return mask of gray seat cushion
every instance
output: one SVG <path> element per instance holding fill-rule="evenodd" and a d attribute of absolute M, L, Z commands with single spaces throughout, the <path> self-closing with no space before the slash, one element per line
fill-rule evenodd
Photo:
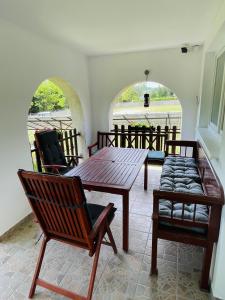
<path fill-rule="evenodd" d="M 191 232 L 199 234 L 203 234 L 203 235 L 207 233 L 207 229 L 206 228 L 196 227 L 190 227 L 174 224 L 164 221 L 160 221 L 159 224 L 164 228 L 169 228 L 177 230 L 184 230 L 188 232 Z M 208 214 L 209 216 L 208 207 L 205 205 L 196 204 L 195 220 L 198 221 L 206 223 L 208 222 Z M 166 216 L 171 217 L 172 206 L 172 202 L 168 200 L 162 199 L 161 198 L 159 205 L 159 212 L 160 216 Z M 193 220 L 195 207 L 195 204 L 185 204 L 184 207 L 184 220 Z M 173 217 L 176 218 L 181 219 L 182 217 L 183 208 L 183 204 L 181 203 L 174 203 L 173 206 Z"/>
<path fill-rule="evenodd" d="M 148 160 L 153 161 L 161 161 L 163 162 L 165 157 L 165 153 L 162 151 L 156 151 L 150 150 L 148 153 Z"/>
<path fill-rule="evenodd" d="M 171 165 L 175 167 L 175 166 L 192 167 L 197 168 L 197 165 L 194 158 L 186 157 L 169 156 L 165 158 L 164 166 L 165 165 Z"/>
<path fill-rule="evenodd" d="M 197 168 L 193 167 L 180 166 L 164 165 L 163 166 L 161 177 L 181 178 L 188 178 L 193 179 L 197 182 L 200 182 L 200 178 L 198 173 Z"/>
<path fill-rule="evenodd" d="M 161 190 L 177 192 L 190 193 L 199 194 L 203 194 L 203 192 L 201 184 L 198 183 L 193 180 L 193 179 L 185 177 L 181 178 L 173 177 L 161 177 L 160 182 L 160 188 Z"/>
<path fill-rule="evenodd" d="M 204 222 L 208 223 L 208 206 L 204 205 L 197 204 L 196 207 L 195 220 L 197 221 Z M 172 206 L 172 202 L 168 200 L 162 199 L 159 202 L 159 211 L 161 216 L 171 216 Z M 187 220 L 193 220 L 194 214 L 195 204 L 184 204 L 184 219 Z M 176 218 L 182 218 L 182 214 L 183 204 L 181 203 L 174 203 L 173 206 L 173 217 Z"/>
<path fill-rule="evenodd" d="M 164 164 L 160 181 L 160 190 L 168 191 L 172 192 L 189 193 L 195 194 L 202 195 L 204 194 L 197 169 L 196 164 L 193 158 L 177 157 L 167 157 Z M 174 218 L 182 219 L 182 213 L 185 220 L 193 220 L 195 210 L 195 220 L 198 221 L 207 223 L 209 214 L 207 205 L 184 204 L 177 202 L 173 202 L 169 200 L 164 199 L 160 199 L 159 204 L 159 215 L 171 217 L 171 212 L 172 214 Z M 184 230 L 189 231 L 200 234 L 205 234 L 207 230 L 205 228 L 195 227 L 190 227 L 179 225 L 174 225 L 168 222 L 164 221 L 160 221 L 160 226 L 166 227 L 170 227 L 172 229 Z M 172 212 L 173 207 L 173 214 Z M 184 208 L 184 215 L 183 213 Z"/>

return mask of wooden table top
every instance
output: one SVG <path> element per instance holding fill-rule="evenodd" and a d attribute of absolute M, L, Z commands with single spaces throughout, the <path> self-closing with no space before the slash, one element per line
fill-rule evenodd
<path fill-rule="evenodd" d="M 105 147 L 99 151 L 99 152 L 65 174 L 67 176 L 80 176 L 83 184 L 84 188 L 92 190 L 109 192 L 110 193 L 116 193 L 120 194 L 121 192 L 130 190 L 148 154 L 148 150 L 143 149 L 123 148 L 109 147 Z"/>

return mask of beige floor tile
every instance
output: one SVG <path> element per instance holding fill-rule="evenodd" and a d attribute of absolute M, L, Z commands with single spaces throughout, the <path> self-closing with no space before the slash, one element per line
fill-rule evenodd
<path fill-rule="evenodd" d="M 202 248 L 162 240 L 158 240 L 158 276 L 149 276 L 151 259 L 151 238 L 152 190 L 158 187 L 161 167 L 150 166 L 149 173 L 148 191 L 143 190 L 143 181 L 144 167 L 140 172 L 130 193 L 129 238 L 130 245 L 129 252 L 125 253 L 122 249 L 122 205 L 121 196 L 86 191 L 87 202 L 105 205 L 109 202 L 113 202 L 117 208 L 116 214 L 111 226 L 114 237 L 119 251 L 117 256 L 113 253 L 112 248 L 102 245 L 95 284 L 93 299 L 98 300 L 179 300 L 202 300 L 209 299 L 209 295 L 199 290 L 198 282 L 200 275 L 202 256 Z M 0 245 L 0 300 L 20 300 L 27 299 L 41 243 L 34 245 L 40 234 L 40 230 L 38 225 L 29 220 L 20 226 L 5 240 Z M 93 259 L 89 257 L 87 251 L 51 241 L 48 244 L 41 274 L 44 278 L 80 294 L 86 294 L 88 286 Z M 41 288 L 37 287 L 34 299 L 54 299 L 61 300 L 66 298 Z"/>

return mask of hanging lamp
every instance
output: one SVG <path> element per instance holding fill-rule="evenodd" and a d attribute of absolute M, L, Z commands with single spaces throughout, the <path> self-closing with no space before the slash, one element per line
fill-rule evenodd
<path fill-rule="evenodd" d="M 149 93 L 145 93 L 144 96 L 144 107 L 149 107 L 150 97 Z M 150 72 L 147 68 L 144 72 L 144 73 L 146 77 L 146 83 L 148 81 L 148 77 Z"/>

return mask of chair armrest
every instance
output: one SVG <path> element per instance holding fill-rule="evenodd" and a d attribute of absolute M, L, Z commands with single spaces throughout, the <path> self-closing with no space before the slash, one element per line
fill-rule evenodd
<path fill-rule="evenodd" d="M 77 155 L 65 155 L 65 158 L 69 159 L 67 162 L 68 166 L 77 166 L 79 162 L 79 159 L 84 157 L 81 155 L 75 156 Z"/>
<path fill-rule="evenodd" d="M 54 165 L 43 165 L 44 168 L 49 169 L 47 168 L 52 169 L 53 172 L 56 173 L 60 173 L 59 170 L 60 169 L 64 169 L 68 167 L 69 166 L 62 165 L 58 165 L 54 164 L 56 165 L 52 164 Z"/>
<path fill-rule="evenodd" d="M 159 190 L 153 190 L 153 201 L 159 201 L 159 199 L 163 199 L 177 202 L 187 204 L 199 204 L 211 206 L 216 205 L 223 205 L 223 203 L 220 198 L 215 197 L 211 197 L 204 195 L 193 194 L 189 193 L 175 192 Z"/>
<path fill-rule="evenodd" d="M 107 221 L 107 219 L 111 211 L 114 206 L 114 204 L 113 203 L 109 203 L 102 212 L 95 223 L 89 235 L 89 238 L 93 240 L 97 235 L 104 225 Z"/>
<path fill-rule="evenodd" d="M 98 146 L 98 142 L 96 142 L 88 146 L 89 157 L 92 156 L 92 148 L 93 148 Z"/>
<path fill-rule="evenodd" d="M 65 155 L 65 157 L 67 157 L 70 158 L 68 157 L 75 158 L 83 158 L 83 156 L 81 155 Z"/>

